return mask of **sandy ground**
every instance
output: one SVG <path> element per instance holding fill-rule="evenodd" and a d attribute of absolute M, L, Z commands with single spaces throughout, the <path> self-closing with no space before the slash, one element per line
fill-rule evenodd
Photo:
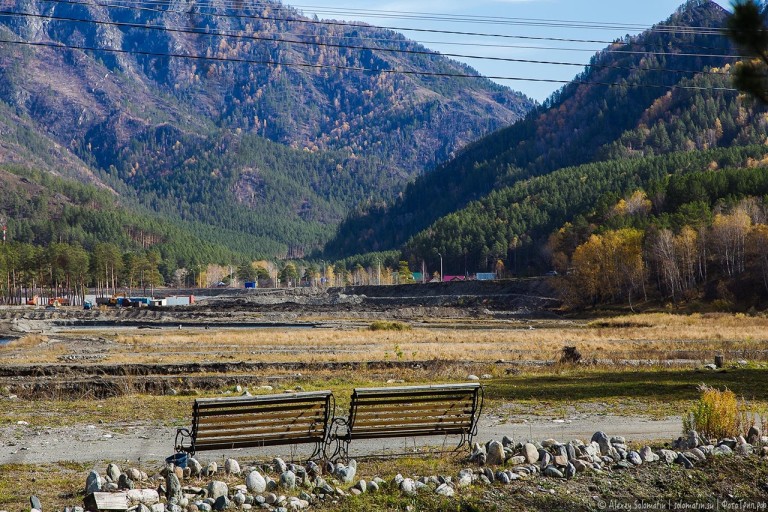
<path fill-rule="evenodd" d="M 34 428 L 27 425 L 15 425 L 0 429 L 0 464 L 32 464 L 69 461 L 82 462 L 129 462 L 137 465 L 146 464 L 152 467 L 174 452 L 175 428 L 142 424 L 112 426 L 100 424 L 76 427 Z M 602 415 L 582 416 L 567 420 L 551 420 L 534 417 L 517 417 L 518 423 L 497 423 L 494 418 L 481 418 L 476 441 L 485 442 L 507 436 L 517 441 L 532 439 L 539 441 L 550 438 L 565 442 L 576 438 L 588 442 L 594 432 L 601 430 L 612 436 L 625 436 L 629 442 L 641 443 L 646 441 L 669 442 L 681 435 L 681 421 L 679 417 L 651 420 L 639 417 Z M 354 457 L 389 452 L 403 453 L 414 452 L 414 447 L 426 445 L 443 445 L 451 449 L 457 439 L 426 438 L 378 441 L 357 441 L 350 446 L 350 455 Z M 299 460 L 308 454 L 307 447 L 279 446 L 261 449 L 204 452 L 199 454 L 200 460 L 211 461 L 230 456 L 244 460 L 267 460 L 277 455 L 287 460 Z"/>

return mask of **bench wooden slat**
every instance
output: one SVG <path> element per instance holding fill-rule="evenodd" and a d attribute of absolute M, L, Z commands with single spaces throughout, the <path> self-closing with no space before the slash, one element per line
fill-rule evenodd
<path fill-rule="evenodd" d="M 203 407 L 214 406 L 218 404 L 260 403 L 265 404 L 273 403 L 277 404 L 298 401 L 309 401 L 316 400 L 321 401 L 330 395 L 331 391 L 325 390 L 323 391 L 288 393 L 282 394 L 260 395 L 233 397 L 199 398 L 195 400 L 196 405 Z"/>
<path fill-rule="evenodd" d="M 472 410 L 472 403 L 461 403 L 451 404 L 406 404 L 399 406 L 389 406 L 375 407 L 368 404 L 364 406 L 358 406 L 356 416 L 378 414 L 384 415 L 389 414 L 401 414 L 405 411 L 412 412 L 422 412 L 426 413 L 433 412 L 437 413 L 442 412 L 447 414 L 458 413 L 469 414 Z"/>
<path fill-rule="evenodd" d="M 350 433 L 349 439 L 374 439 L 383 438 L 406 437 L 416 437 L 438 435 L 461 435 L 466 433 L 467 429 L 453 429 L 448 428 L 444 429 L 428 429 L 418 430 L 406 429 L 380 430 L 378 429 L 369 431 L 367 430 L 354 431 Z"/>
<path fill-rule="evenodd" d="M 312 402 L 310 403 L 294 403 L 283 405 L 272 405 L 268 404 L 264 405 L 251 403 L 242 405 L 238 407 L 228 406 L 224 407 L 210 408 L 202 410 L 198 410 L 198 417 L 203 417 L 220 415 L 225 414 L 239 414 L 275 412 L 284 412 L 297 411 L 311 409 L 325 409 L 325 403 Z"/>
<path fill-rule="evenodd" d="M 240 418 L 219 418 L 215 421 L 210 421 L 198 424 L 197 432 L 208 431 L 213 431 L 230 428 L 236 428 L 249 425 L 256 426 L 265 426 L 263 427 L 297 424 L 301 424 L 324 423 L 324 415 L 317 414 L 310 416 L 304 416 L 289 418 L 260 418 L 256 417 Z"/>
<path fill-rule="evenodd" d="M 251 428 L 232 429 L 207 432 L 199 432 L 196 439 L 201 440 L 217 438 L 232 437 L 262 436 L 280 435 L 284 433 L 292 433 L 303 434 L 309 437 L 320 434 L 324 432 L 323 426 L 316 424 L 302 424 L 300 425 L 276 426 L 272 427 L 260 428 L 255 427 Z"/>
<path fill-rule="evenodd" d="M 378 399 L 374 401 L 363 399 L 352 399 L 357 406 L 367 406 L 365 407 L 390 405 L 395 406 L 407 406 L 410 404 L 446 403 L 453 403 L 457 402 L 471 404 L 472 400 L 470 397 L 462 396 L 460 397 L 447 398 L 441 397 L 424 397 L 416 399 L 412 397 L 402 398 L 398 399 L 397 397 Z"/>
<path fill-rule="evenodd" d="M 313 429 L 317 425 L 323 426 L 324 422 L 320 419 L 287 422 L 271 423 L 241 423 L 220 425 L 215 428 L 202 428 L 197 430 L 197 438 L 205 435 L 209 435 L 221 432 L 235 432 L 250 429 L 268 432 L 269 431 L 278 432 L 290 429 L 296 429 L 303 428 L 307 430 Z"/>
<path fill-rule="evenodd" d="M 459 416 L 447 417 L 443 416 L 430 418 L 416 417 L 411 416 L 402 418 L 373 418 L 355 419 L 355 428 L 364 428 L 369 427 L 388 428 L 397 427 L 401 425 L 459 425 L 465 425 L 473 423 L 465 416 Z"/>
<path fill-rule="evenodd" d="M 257 411 L 249 411 L 248 413 L 224 414 L 217 416 L 208 416 L 198 419 L 197 423 L 199 426 L 208 425 L 225 425 L 231 423 L 280 421 L 281 420 L 293 418 L 321 418 L 325 416 L 325 409 L 315 408 L 306 410 L 286 411 L 278 411 L 261 414 Z"/>
<path fill-rule="evenodd" d="M 355 388 L 355 393 L 364 394 L 385 394 L 389 393 L 404 394 L 420 392 L 431 394 L 449 390 L 460 391 L 464 392 L 471 389 L 473 392 L 481 387 L 479 383 L 460 383 L 458 384 L 444 384 L 432 385 L 410 386 L 381 387 L 365 388 Z"/>

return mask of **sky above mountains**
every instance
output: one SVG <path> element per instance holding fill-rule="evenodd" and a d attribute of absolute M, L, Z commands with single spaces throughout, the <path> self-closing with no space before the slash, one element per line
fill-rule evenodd
<path fill-rule="evenodd" d="M 442 53 L 533 61 L 554 61 L 562 64 L 550 64 L 457 57 L 451 57 L 473 66 L 482 74 L 523 93 L 540 102 L 564 84 L 581 71 L 592 55 L 613 40 L 628 34 L 634 35 L 667 18 L 681 5 L 681 0 L 645 0 L 641 2 L 606 0 L 463 0 L 423 0 L 419 2 L 399 0 L 298 0 L 294 6 L 308 15 L 316 14 L 320 19 L 354 20 L 398 29 L 409 38 L 421 42 L 427 47 Z M 498 37 L 417 31 L 407 29 L 493 34 Z M 719 5 L 729 9 L 730 2 L 718 1 Z"/>

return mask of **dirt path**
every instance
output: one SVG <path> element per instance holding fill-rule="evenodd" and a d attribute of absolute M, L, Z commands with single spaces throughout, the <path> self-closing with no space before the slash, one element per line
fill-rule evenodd
<path fill-rule="evenodd" d="M 36 428 L 26 425 L 14 425 L 0 429 L 0 464 L 32 464 L 69 461 L 80 462 L 130 462 L 137 465 L 146 464 L 153 466 L 173 453 L 175 428 L 141 424 L 104 425 L 100 424 L 74 427 Z M 594 415 L 559 422 L 536 417 L 520 418 L 521 423 L 498 423 L 491 419 L 481 419 L 477 441 L 501 440 L 504 435 L 517 440 L 535 439 L 539 441 L 550 438 L 565 442 L 574 439 L 589 440 L 595 431 L 602 430 L 611 436 L 621 435 L 631 442 L 657 441 L 668 442 L 680 435 L 681 421 L 677 416 L 659 420 L 651 420 L 634 416 L 618 416 Z M 438 444 L 442 442 L 438 437 L 415 440 L 360 441 L 351 445 L 350 456 L 359 456 L 388 451 L 407 452 L 423 444 Z M 275 456 L 290 459 L 306 456 L 304 447 L 295 452 L 289 447 L 275 447 L 267 449 L 223 451 L 200 453 L 201 460 L 216 460 L 230 455 L 239 459 L 265 460 Z M 455 440 L 449 439 L 448 448 Z"/>

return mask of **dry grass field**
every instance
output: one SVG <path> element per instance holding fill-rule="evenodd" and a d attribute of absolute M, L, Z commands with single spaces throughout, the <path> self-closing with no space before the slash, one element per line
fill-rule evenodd
<path fill-rule="evenodd" d="M 44 364 L 72 360 L 125 364 L 225 361 L 268 362 L 335 362 L 444 360 L 449 361 L 550 361 L 559 359 L 563 345 L 576 346 L 585 360 L 603 362 L 633 361 L 660 362 L 675 360 L 711 361 L 715 354 L 722 353 L 729 360 L 768 361 L 768 317 L 722 314 L 644 314 L 586 321 L 570 320 L 531 320 L 509 321 L 487 320 L 430 323 L 424 322 L 414 323 L 409 330 L 372 331 L 364 327 L 350 327 L 339 321 L 337 328 L 279 328 L 229 329 L 225 327 L 170 329 L 147 329 L 59 330 L 53 333 L 28 335 L 6 346 L 0 346 L 0 355 L 6 364 Z"/>

